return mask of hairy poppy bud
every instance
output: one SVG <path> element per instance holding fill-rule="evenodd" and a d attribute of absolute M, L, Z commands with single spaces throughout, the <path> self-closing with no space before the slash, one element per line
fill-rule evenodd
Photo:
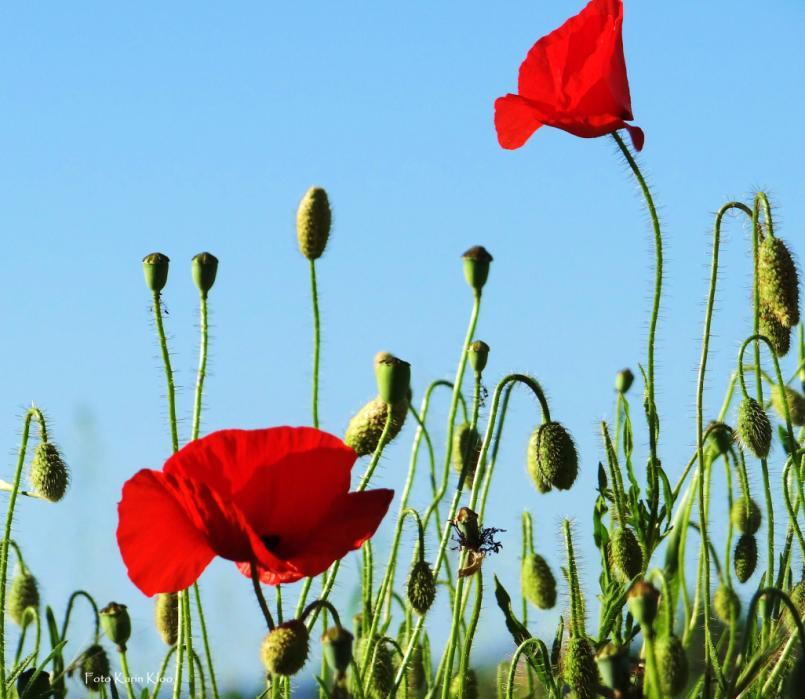
<path fill-rule="evenodd" d="M 218 265 L 218 258 L 208 252 L 203 252 L 196 255 L 192 258 L 192 278 L 201 295 L 206 297 L 207 293 L 211 290 L 216 280 Z"/>
<path fill-rule="evenodd" d="M 632 385 L 634 380 L 634 376 L 631 370 L 626 368 L 616 373 L 615 386 L 617 392 L 623 394 L 627 393 Z"/>
<path fill-rule="evenodd" d="M 178 603 L 178 593 L 162 593 L 157 595 L 155 607 L 155 625 L 164 643 L 169 646 L 176 645 L 178 638 L 178 622 L 179 618 Z"/>
<path fill-rule="evenodd" d="M 643 565 L 643 553 L 639 543 L 633 531 L 627 527 L 621 527 L 616 530 L 609 543 L 610 560 L 616 572 L 623 581 L 628 581 L 641 572 Z"/>
<path fill-rule="evenodd" d="M 479 695 L 479 689 L 477 675 L 473 669 L 468 668 L 464 676 L 459 675 L 455 675 L 452 679 L 449 692 L 450 699 L 458 699 L 461 695 L 462 686 L 461 685 L 463 680 L 463 695 L 464 699 L 478 699 Z"/>
<path fill-rule="evenodd" d="M 797 270 L 786 244 L 778 238 L 767 236 L 759 246 L 758 255 L 758 282 L 760 298 L 783 326 L 790 328 L 799 323 L 799 295 Z"/>
<path fill-rule="evenodd" d="M 424 691 L 427 683 L 427 678 L 425 668 L 425 660 L 422 645 L 416 644 L 412 650 L 406 673 L 409 691 L 408 698 L 420 697 L 424 695 Z"/>
<path fill-rule="evenodd" d="M 755 537 L 749 534 L 743 534 L 738 540 L 735 547 L 733 558 L 733 565 L 735 574 L 740 583 L 744 583 L 749 579 L 754 572 L 756 567 L 758 554 L 757 543 Z"/>
<path fill-rule="evenodd" d="M 394 683 L 395 671 L 393 655 L 382 639 L 375 638 L 375 643 L 367 659 L 369 665 L 369 687 L 368 698 L 373 699 L 384 699 L 391 689 Z M 369 643 L 370 638 L 365 638 L 360 641 L 360 652 L 359 657 L 363 657 L 366 650 L 365 644 Z"/>
<path fill-rule="evenodd" d="M 348 631 L 337 625 L 326 630 L 321 639 L 323 646 L 323 653 L 326 661 L 337 673 L 342 674 L 346 672 L 350 665 L 353 657 L 352 651 L 353 643 L 353 635 Z"/>
<path fill-rule="evenodd" d="M 456 427 L 453 435 L 452 448 L 452 459 L 454 468 L 459 475 L 465 473 L 464 487 L 469 489 L 472 485 L 482 446 L 482 438 L 476 429 L 466 422 Z"/>
<path fill-rule="evenodd" d="M 772 389 L 771 394 L 771 399 L 773 407 L 781 419 L 785 419 L 785 405 L 783 401 L 783 395 L 788 406 L 789 414 L 792 424 L 796 426 L 801 426 L 805 425 L 805 397 L 797 391 L 787 386 L 785 387 L 784 392 L 780 390 L 779 386 L 775 385 Z"/>
<path fill-rule="evenodd" d="M 718 455 L 723 455 L 728 453 L 733 441 L 733 436 L 732 431 L 729 426 L 723 423 L 713 421 L 708 424 L 709 433 L 707 439 L 708 444 L 712 445 Z"/>
<path fill-rule="evenodd" d="M 50 676 L 48 672 L 42 671 L 33 679 L 37 671 L 32 668 L 24 671 L 18 676 L 16 684 L 17 692 L 17 696 L 22 697 L 24 693 L 28 698 L 35 699 L 42 699 L 52 696 L 52 690 L 50 680 Z"/>
<path fill-rule="evenodd" d="M 37 580 L 28 570 L 18 570 L 12 579 L 6 603 L 6 609 L 10 619 L 19 626 L 24 627 L 32 621 L 32 617 L 26 614 L 27 609 L 38 610 L 40 599 Z"/>
<path fill-rule="evenodd" d="M 743 444 L 758 458 L 762 459 L 767 457 L 771 447 L 772 429 L 768 416 L 756 400 L 750 397 L 745 397 L 738 408 L 737 430 Z"/>
<path fill-rule="evenodd" d="M 126 648 L 126 644 L 130 637 L 131 633 L 131 622 L 126 605 L 112 602 L 100 610 L 100 622 L 104 632 L 111 641 L 117 646 L 119 651 L 125 652 Z"/>
<path fill-rule="evenodd" d="M 642 626 L 651 627 L 657 615 L 659 598 L 659 592 L 654 586 L 647 582 L 641 580 L 633 584 L 627 596 L 627 604 L 629 611 L 636 622 Z"/>
<path fill-rule="evenodd" d="M 525 598 L 538 608 L 544 610 L 551 609 L 555 606 L 557 594 L 555 578 L 549 566 L 543 557 L 535 553 L 531 553 L 524 558 L 521 565 L 521 586 Z"/>
<path fill-rule="evenodd" d="M 332 215 L 327 193 L 322 187 L 311 187 L 302 198 L 298 207 L 296 220 L 297 236 L 300 251 L 307 259 L 312 260 L 318 259 L 323 253 L 327 244 L 331 227 Z"/>
<path fill-rule="evenodd" d="M 565 682 L 575 694 L 578 699 L 593 699 L 598 696 L 599 674 L 592 647 L 589 641 L 582 637 L 576 637 L 569 640 L 562 659 L 562 676 Z"/>
<path fill-rule="evenodd" d="M 733 618 L 737 621 L 740 615 L 741 606 L 740 599 L 733 589 L 722 584 L 717 588 L 713 598 L 713 608 L 717 617 L 725 624 L 730 624 Z"/>
<path fill-rule="evenodd" d="M 143 260 L 143 266 L 145 281 L 147 286 L 152 292 L 159 293 L 165 286 L 167 282 L 169 267 L 169 257 L 157 252 L 145 256 Z"/>
<path fill-rule="evenodd" d="M 407 402 L 411 375 L 410 364 L 398 358 L 386 353 L 382 358 L 376 358 L 375 365 L 375 373 L 379 397 L 385 402 L 393 405 L 403 401 Z"/>
<path fill-rule="evenodd" d="M 487 280 L 489 272 L 490 264 L 493 259 L 490 253 L 483 246 L 474 246 L 465 252 L 462 257 L 464 268 L 464 275 L 467 282 L 474 290 L 476 293 L 480 293 Z"/>
<path fill-rule="evenodd" d="M 565 428 L 558 422 L 548 422 L 543 424 L 532 433 L 528 447 L 528 466 L 529 472 L 538 490 L 546 484 L 561 490 L 569 489 L 573 485 L 578 473 L 578 459 L 576 449 L 571 436 Z"/>
<path fill-rule="evenodd" d="M 687 684 L 688 680 L 688 660 L 683 646 L 679 638 L 672 634 L 666 634 L 656 639 L 654 649 L 661 692 L 663 697 L 672 697 L 680 694 Z"/>
<path fill-rule="evenodd" d="M 755 501 L 751 498 L 742 498 L 734 501 L 731 509 L 730 516 L 732 523 L 738 530 L 741 534 L 755 534 L 759 529 L 761 522 L 761 512 Z"/>
<path fill-rule="evenodd" d="M 106 652 L 102 646 L 98 644 L 94 644 L 87 649 L 83 654 L 80 664 L 80 679 L 86 688 L 93 691 L 100 691 L 105 684 L 111 679 L 111 672 L 109 660 Z"/>
<path fill-rule="evenodd" d="M 475 341 L 468 346 L 468 358 L 471 366 L 475 373 L 482 373 L 486 366 L 490 349 L 489 345 L 482 341 Z"/>
<path fill-rule="evenodd" d="M 52 502 L 57 502 L 63 498 L 69 483 L 69 471 L 58 449 L 52 442 L 42 442 L 36 447 L 32 461 L 29 479 L 33 490 L 40 496 Z"/>
<path fill-rule="evenodd" d="M 609 643 L 596 654 L 596 660 L 602 685 L 614 691 L 616 696 L 625 696 L 630 686 L 630 665 L 627 651 L 624 647 Z"/>
<path fill-rule="evenodd" d="M 350 421 L 347 428 L 344 440 L 346 444 L 356 451 L 359 456 L 371 454 L 375 451 L 381 438 L 384 428 L 388 409 L 392 410 L 392 419 L 386 443 L 392 441 L 399 433 L 403 426 L 408 409 L 408 400 L 403 400 L 390 406 L 380 398 L 375 398 L 364 406 Z"/>
<path fill-rule="evenodd" d="M 434 576 L 428 563 L 423 560 L 419 560 L 414 563 L 410 572 L 407 584 L 407 597 L 414 611 L 421 615 L 425 615 L 432 605 L 436 594 L 436 590 Z"/>
<path fill-rule="evenodd" d="M 288 676 L 293 676 L 302 669 L 308 657 L 309 647 L 309 634 L 304 622 L 298 619 L 293 619 L 278 626 L 268 633 L 263 642 L 261 650 L 262 661 L 267 671 L 273 675 Z"/>
<path fill-rule="evenodd" d="M 759 309 L 759 330 L 760 334 L 768 338 L 771 343 L 774 350 L 778 357 L 783 357 L 789 352 L 791 341 L 791 333 L 790 328 L 784 326 L 773 313 L 765 304 L 761 303 Z"/>

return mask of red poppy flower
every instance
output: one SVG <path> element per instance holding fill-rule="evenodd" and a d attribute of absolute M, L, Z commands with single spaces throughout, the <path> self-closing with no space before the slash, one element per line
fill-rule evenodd
<path fill-rule="evenodd" d="M 190 443 L 168 459 L 161 471 L 143 469 L 125 483 L 119 507 L 118 544 L 131 580 L 145 595 L 183 590 L 193 583 L 216 555 L 236 562 L 243 573 L 250 576 L 252 564 L 258 566 L 262 583 L 275 585 L 322 573 L 335 561 L 359 547 L 375 533 L 390 504 L 394 491 L 382 489 L 349 493 L 351 469 L 358 455 L 338 438 L 313 428 L 280 427 L 256 430 L 222 430 Z"/>
<path fill-rule="evenodd" d="M 579 14 L 569 19 L 559 28 L 536 42 L 520 67 L 517 94 L 509 94 L 495 101 L 495 124 L 500 145 L 508 149 L 520 148 L 539 127 L 548 125 L 585 138 L 602 136 L 623 128 L 627 128 L 637 151 L 643 147 L 644 137 L 642 130 L 625 122 L 633 119 L 622 41 L 623 8 L 621 0 L 591 0 Z"/>

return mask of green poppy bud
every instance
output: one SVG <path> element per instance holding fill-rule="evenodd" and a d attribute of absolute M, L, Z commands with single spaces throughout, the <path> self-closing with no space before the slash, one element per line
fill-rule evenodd
<path fill-rule="evenodd" d="M 347 428 L 344 440 L 346 444 L 356 451 L 359 456 L 371 454 L 376 450 L 384 429 L 387 412 L 390 408 L 392 412 L 392 419 L 386 443 L 392 441 L 399 433 L 403 426 L 408 410 L 408 401 L 404 400 L 390 406 L 380 398 L 375 398 L 364 406 L 351 420 Z"/>
<path fill-rule="evenodd" d="M 370 663 L 369 674 L 369 690 L 367 695 L 369 699 L 384 699 L 393 686 L 395 674 L 394 658 L 386 643 L 379 639 L 377 639 L 366 661 Z M 370 641 L 367 637 L 360 641 L 360 652 L 359 657 L 363 657 L 366 649 L 365 645 Z"/>
<path fill-rule="evenodd" d="M 57 502 L 63 498 L 69 483 L 69 471 L 58 449 L 52 442 L 41 442 L 35 449 L 29 478 L 32 488 L 36 494 L 52 502 Z"/>
<path fill-rule="evenodd" d="M 730 516 L 733 525 L 741 534 L 755 534 L 758 530 L 760 526 L 762 517 L 761 512 L 755 501 L 751 498 L 744 498 L 742 497 L 734 501 L 731 509 Z"/>
<path fill-rule="evenodd" d="M 9 617 L 14 623 L 21 627 L 25 627 L 33 620 L 33 616 L 25 613 L 30 609 L 34 611 L 38 611 L 40 599 L 37 580 L 28 570 L 18 570 L 12 579 L 6 603 L 6 610 Z"/>
<path fill-rule="evenodd" d="M 425 661 L 423 649 L 421 645 L 417 643 L 412 650 L 407 669 L 408 695 L 409 699 L 414 699 L 423 696 L 427 683 L 427 678 L 425 668 Z"/>
<path fill-rule="evenodd" d="M 758 552 L 756 539 L 753 535 L 747 534 L 743 534 L 738 540 L 736 544 L 733 556 L 733 565 L 735 574 L 740 583 L 744 583 L 751 577 L 755 570 L 757 562 Z"/>
<path fill-rule="evenodd" d="M 557 595 L 556 580 L 549 566 L 543 557 L 535 553 L 531 553 L 524 558 L 521 565 L 521 588 L 526 599 L 538 608 L 544 610 L 551 609 L 555 606 Z"/>
<path fill-rule="evenodd" d="M 331 228 L 332 216 L 327 193 L 322 187 L 311 187 L 305 194 L 299 204 L 296 221 L 298 243 L 300 251 L 307 259 L 312 260 L 318 259 L 323 253 L 327 244 Z"/>
<path fill-rule="evenodd" d="M 627 598 L 627 604 L 629 611 L 636 622 L 643 627 L 651 627 L 656 619 L 659 601 L 659 592 L 655 587 L 646 581 L 641 580 L 634 583 L 630 589 Z"/>
<path fill-rule="evenodd" d="M 436 589 L 434 575 L 428 563 L 423 560 L 419 560 L 414 563 L 410 572 L 407 584 L 407 595 L 409 602 L 416 613 L 420 615 L 425 615 L 432 605 L 436 594 Z"/>
<path fill-rule="evenodd" d="M 261 649 L 261 655 L 264 666 L 269 673 L 275 676 L 293 676 L 303 668 L 308 657 L 309 649 L 309 634 L 304 622 L 298 619 L 294 619 L 277 626 L 268 633 L 263 642 Z"/>
<path fill-rule="evenodd" d="M 453 435 L 452 446 L 452 460 L 454 468 L 458 474 L 465 473 L 464 488 L 468 489 L 472 487 L 482 446 L 482 439 L 477 430 L 468 423 L 464 422 L 456 427 Z"/>
<path fill-rule="evenodd" d="M 407 402 L 411 375 L 410 364 L 384 352 L 385 356 L 375 360 L 375 373 L 379 397 L 385 402 L 393 405 L 403 401 Z"/>
<path fill-rule="evenodd" d="M 711 421 L 708 426 L 709 433 L 707 439 L 708 444 L 714 448 L 717 454 L 722 455 L 728 453 L 734 439 L 732 431 L 730 427 L 722 422 Z"/>
<path fill-rule="evenodd" d="M 598 696 L 599 674 L 597 665 L 591 644 L 586 638 L 580 637 L 570 638 L 562 658 L 562 676 L 565 682 L 575 694 L 576 699 L 594 699 Z"/>
<path fill-rule="evenodd" d="M 478 699 L 479 695 L 479 688 L 477 675 L 473 669 L 468 668 L 464 676 L 459 675 L 455 675 L 452 679 L 449 692 L 450 699 L 457 699 L 461 694 L 462 689 L 461 685 L 463 680 L 463 695 L 464 699 Z"/>
<path fill-rule="evenodd" d="M 794 585 L 789 594 L 789 598 L 794 606 L 798 611 L 799 618 L 802 620 L 805 616 L 805 581 L 801 581 Z M 782 616 L 786 628 L 792 633 L 797 633 L 797 629 L 796 624 L 789 610 L 784 610 Z"/>
<path fill-rule="evenodd" d="M 716 615 L 724 624 L 730 624 L 733 618 L 737 621 L 740 615 L 741 606 L 740 599 L 733 589 L 723 584 L 717 588 L 713 598 L 713 608 Z"/>
<path fill-rule="evenodd" d="M 787 246 L 781 239 L 768 236 L 762 241 L 758 251 L 758 283 L 761 302 L 768 308 L 783 326 L 790 328 L 799 323 L 799 295 L 797 270 Z"/>
<path fill-rule="evenodd" d="M 543 424 L 532 433 L 528 447 L 528 470 L 539 491 L 547 484 L 560 490 L 567 490 L 573 485 L 578 473 L 578 457 L 572 438 L 566 429 L 559 422 L 548 422 Z"/>
<path fill-rule="evenodd" d="M 27 691 L 27 697 L 31 699 L 44 699 L 52 696 L 52 689 L 50 681 L 50 676 L 48 672 L 42 671 L 33 679 L 36 672 L 35 667 L 24 671 L 18 676 L 16 684 L 17 696 L 22 697 Z"/>
<path fill-rule="evenodd" d="M 619 527 L 609 541 L 609 551 L 611 564 L 622 581 L 627 582 L 640 573 L 643 566 L 643 553 L 639 543 L 633 531 L 627 527 Z"/>
<path fill-rule="evenodd" d="M 216 279 L 218 266 L 218 258 L 208 252 L 203 252 L 196 255 L 192 258 L 192 278 L 201 295 L 205 297 L 214 285 Z"/>
<path fill-rule="evenodd" d="M 759 330 L 760 334 L 768 338 L 771 343 L 774 350 L 778 357 L 783 357 L 789 352 L 791 343 L 791 330 L 783 325 L 769 308 L 761 303 L 759 309 Z"/>
<path fill-rule="evenodd" d="M 131 622 L 126 605 L 112 602 L 100 610 L 100 621 L 102 629 L 107 636 L 117 647 L 120 652 L 125 652 L 126 648 L 126 644 L 130 637 L 131 633 Z"/>
<path fill-rule="evenodd" d="M 476 293 L 480 293 L 487 280 L 489 272 L 490 264 L 493 259 L 490 253 L 483 246 L 474 246 L 465 252 L 462 257 L 464 269 L 464 275 L 467 282 L 474 290 Z"/>
<path fill-rule="evenodd" d="M 468 358 L 471 366 L 475 373 L 482 373 L 487 364 L 490 349 L 489 345 L 482 341 L 475 341 L 468 346 Z"/>
<path fill-rule="evenodd" d="M 348 631 L 337 625 L 326 630 L 321 639 L 323 646 L 323 652 L 325 659 L 329 666 L 335 670 L 338 674 L 345 674 L 350 665 L 353 657 L 352 651 L 353 647 L 353 635 Z"/>
<path fill-rule="evenodd" d="M 169 267 L 169 257 L 157 252 L 149 254 L 143 258 L 143 266 L 145 281 L 147 286 L 153 293 L 160 293 L 167 283 Z"/>
<path fill-rule="evenodd" d="M 672 634 L 663 635 L 656 639 L 654 649 L 661 692 L 663 697 L 674 697 L 681 693 L 687 685 L 689 672 L 688 661 L 685 650 L 679 638 Z"/>
<path fill-rule="evenodd" d="M 616 373 L 615 386 L 617 392 L 623 394 L 627 393 L 632 385 L 634 380 L 634 375 L 630 369 L 626 368 Z"/>
<path fill-rule="evenodd" d="M 779 386 L 775 385 L 772 389 L 771 394 L 772 405 L 782 420 L 785 420 L 785 406 L 783 400 L 783 394 L 788 406 L 789 414 L 791 421 L 794 426 L 801 426 L 805 425 L 805 397 L 797 391 L 787 386 L 785 388 L 784 392 L 780 390 Z"/>
<path fill-rule="evenodd" d="M 155 606 L 155 625 L 164 643 L 169 646 L 176 645 L 178 638 L 178 623 L 179 619 L 178 602 L 178 593 L 162 593 L 157 595 Z"/>
<path fill-rule="evenodd" d="M 92 691 L 100 691 L 111 679 L 111 670 L 109 660 L 106 652 L 102 646 L 98 644 L 94 644 L 87 649 L 83 654 L 80 664 L 80 679 L 86 688 Z"/>
<path fill-rule="evenodd" d="M 596 654 L 596 661 L 602 685 L 614 691 L 616 696 L 626 696 L 630 686 L 630 665 L 628 653 L 624 647 L 609 643 Z"/>
<path fill-rule="evenodd" d="M 768 416 L 756 400 L 750 397 L 745 397 L 738 408 L 737 430 L 743 444 L 758 458 L 762 459 L 767 457 L 771 447 L 772 429 Z"/>

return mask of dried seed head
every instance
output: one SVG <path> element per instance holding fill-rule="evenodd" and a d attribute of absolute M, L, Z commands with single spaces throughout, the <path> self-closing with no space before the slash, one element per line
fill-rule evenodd
<path fill-rule="evenodd" d="M 37 670 L 32 668 L 24 671 L 18 676 L 16 684 L 17 696 L 22 697 L 24 693 L 27 697 L 33 699 L 44 699 L 52 696 L 52 691 L 49 672 L 44 671 L 40 672 L 34 680 L 33 678 Z"/>
<path fill-rule="evenodd" d="M 468 284 L 473 288 L 476 293 L 480 293 L 487 280 L 489 272 L 490 264 L 493 259 L 490 253 L 483 246 L 474 246 L 465 252 L 462 257 L 463 261 L 465 278 Z"/>
<path fill-rule="evenodd" d="M 776 384 L 772 389 L 771 394 L 771 399 L 773 407 L 781 419 L 785 420 L 785 408 L 783 395 L 788 406 L 789 414 L 792 424 L 796 426 L 801 426 L 805 425 L 805 396 L 794 389 L 786 386 L 783 392 Z"/>
<path fill-rule="evenodd" d="M 393 405 L 403 401 L 407 402 L 410 388 L 411 368 L 409 363 L 387 353 L 381 358 L 376 355 L 374 367 L 379 397 L 385 402 Z"/>
<path fill-rule="evenodd" d="M 449 693 L 450 699 L 457 699 L 461 694 L 461 684 L 463 679 L 463 695 L 464 699 L 478 699 L 479 695 L 479 689 L 477 675 L 473 669 L 468 668 L 464 676 L 456 675 L 452 679 Z"/>
<path fill-rule="evenodd" d="M 87 649 L 84 653 L 80 665 L 80 679 L 86 688 L 92 691 L 100 691 L 111 678 L 111 672 L 109 660 L 106 652 L 102 646 L 98 644 L 94 644 Z"/>
<path fill-rule="evenodd" d="M 263 642 L 261 649 L 261 655 L 264 666 L 269 673 L 276 676 L 293 676 L 302 669 L 308 657 L 309 649 L 309 634 L 304 622 L 298 619 L 293 619 L 276 627 L 268 633 Z"/>
<path fill-rule="evenodd" d="M 100 610 L 100 621 L 102 629 L 109 639 L 117 646 L 120 651 L 125 651 L 127 643 L 131 635 L 131 620 L 126 605 L 112 602 Z"/>
<path fill-rule="evenodd" d="M 482 446 L 482 438 L 476 429 L 466 422 L 456 426 L 453 436 L 451 455 L 454 468 L 458 474 L 465 473 L 464 488 L 468 489 L 472 487 L 476 469 Z"/>
<path fill-rule="evenodd" d="M 208 252 L 203 252 L 196 255 L 192 258 L 192 278 L 197 288 L 202 296 L 206 296 L 213 286 L 216 280 L 218 265 L 218 258 Z"/>
<path fill-rule="evenodd" d="M 573 485 L 578 473 L 578 459 L 576 449 L 569 432 L 558 422 L 546 422 L 533 432 L 530 439 L 528 449 L 528 470 L 539 491 L 547 484 L 560 490 L 567 490 Z"/>
<path fill-rule="evenodd" d="M 761 303 L 759 309 L 759 333 L 770 340 L 775 353 L 779 357 L 783 357 L 789 352 L 791 341 L 791 330 L 780 322 L 771 310 L 765 305 Z"/>
<path fill-rule="evenodd" d="M 767 457 L 771 448 L 772 428 L 767 414 L 756 400 L 750 397 L 745 397 L 739 406 L 737 420 L 737 431 L 743 444 L 758 458 L 762 459 Z"/>
<path fill-rule="evenodd" d="M 369 671 L 369 690 L 367 695 L 369 699 L 384 699 L 393 686 L 395 673 L 394 658 L 386 643 L 379 639 L 375 639 L 376 641 L 366 661 L 371 664 Z M 359 657 L 363 657 L 365 653 L 365 646 L 368 642 L 369 638 L 365 638 L 360 641 L 360 647 Z"/>
<path fill-rule="evenodd" d="M 708 443 L 714 448 L 719 455 L 723 455 L 728 453 L 734 439 L 733 433 L 730 427 L 723 423 L 711 421 L 708 426 L 709 434 L 707 439 Z"/>
<path fill-rule="evenodd" d="M 562 659 L 562 675 L 565 682 L 575 694 L 578 699 L 593 699 L 598 696 L 597 690 L 599 682 L 598 668 L 590 642 L 585 637 L 576 637 L 569 640 Z"/>
<path fill-rule="evenodd" d="M 630 664 L 627 649 L 612 643 L 608 643 L 596 654 L 596 660 L 602 685 L 614 691 L 616 696 L 626 696 L 630 686 Z"/>
<path fill-rule="evenodd" d="M 629 611 L 636 622 L 642 626 L 651 627 L 656 619 L 659 601 L 659 592 L 654 586 L 643 580 L 634 583 L 630 589 L 627 598 L 627 604 Z"/>
<path fill-rule="evenodd" d="M 473 370 L 477 373 L 483 372 L 486 366 L 490 349 L 489 345 L 482 341 L 475 341 L 468 346 L 468 359 Z"/>
<path fill-rule="evenodd" d="M 717 617 L 725 624 L 730 624 L 733 617 L 737 623 L 740 614 L 741 606 L 740 599 L 733 589 L 722 584 L 717 588 L 713 598 L 713 608 Z"/>
<path fill-rule="evenodd" d="M 296 222 L 298 243 L 300 251 L 307 259 L 312 260 L 318 259 L 323 253 L 327 244 L 331 227 L 332 215 L 327 193 L 322 187 L 311 187 L 305 194 L 301 200 L 298 208 Z"/>
<path fill-rule="evenodd" d="M 350 421 L 347 428 L 344 440 L 346 444 L 356 451 L 359 456 L 371 454 L 375 451 L 381 438 L 385 424 L 387 412 L 390 408 L 392 412 L 392 419 L 386 442 L 392 441 L 399 433 L 404 423 L 408 409 L 408 401 L 404 400 L 390 406 L 379 398 L 375 398 L 364 406 Z"/>
<path fill-rule="evenodd" d="M 632 385 L 634 380 L 634 375 L 630 369 L 626 368 L 616 373 L 615 384 L 616 391 L 622 394 L 627 393 Z"/>
<path fill-rule="evenodd" d="M 689 671 L 688 660 L 683 646 L 679 638 L 672 634 L 659 636 L 655 642 L 655 654 L 662 697 L 674 697 L 681 693 L 687 684 Z"/>
<path fill-rule="evenodd" d="M 156 252 L 148 255 L 143 258 L 143 268 L 146 285 L 153 293 L 159 293 L 165 287 L 168 278 L 169 264 L 169 259 L 166 255 Z"/>
<path fill-rule="evenodd" d="M 420 615 L 425 615 L 432 605 L 436 594 L 436 589 L 434 575 L 428 563 L 422 560 L 418 560 L 413 565 L 410 572 L 407 584 L 407 596 L 410 603 L 415 612 Z"/>
<path fill-rule="evenodd" d="M 28 570 L 18 570 L 12 579 L 6 604 L 6 610 L 11 620 L 19 626 L 26 627 L 33 619 L 32 615 L 26 614 L 27 609 L 38 610 L 40 599 L 37 580 Z"/>
<path fill-rule="evenodd" d="M 760 298 L 762 302 L 773 314 L 784 327 L 791 328 L 799 323 L 799 294 L 797 270 L 787 246 L 781 239 L 768 236 L 762 241 L 758 251 L 758 282 Z"/>
<path fill-rule="evenodd" d="M 756 502 L 751 498 L 745 498 L 741 497 L 734 502 L 731 509 L 730 516 L 732 523 L 741 534 L 755 534 L 758 530 L 760 526 L 762 517 L 761 512 Z"/>
<path fill-rule="evenodd" d="M 535 553 L 531 553 L 524 558 L 521 565 L 521 585 L 525 598 L 538 608 L 544 610 L 551 609 L 555 606 L 557 595 L 556 580 L 549 566 L 543 557 Z"/>
<path fill-rule="evenodd" d="M 633 531 L 627 527 L 621 527 L 616 530 L 609 543 L 609 551 L 611 564 L 622 581 L 627 582 L 640 573 L 643 566 L 643 553 L 639 543 Z"/>
<path fill-rule="evenodd" d="M 37 494 L 51 502 L 57 502 L 63 498 L 69 483 L 69 471 L 57 447 L 52 442 L 41 442 L 36 448 L 33 457 L 29 479 L 33 489 Z"/>
<path fill-rule="evenodd" d="M 743 534 L 738 540 L 735 547 L 733 558 L 733 565 L 735 574 L 740 583 L 744 583 L 751 577 L 755 570 L 757 562 L 758 552 L 756 538 L 750 534 Z"/>
<path fill-rule="evenodd" d="M 155 605 L 155 625 L 164 643 L 169 646 L 176 645 L 178 638 L 178 593 L 162 593 L 157 595 Z"/>
<path fill-rule="evenodd" d="M 323 652 L 325 659 L 329 666 L 339 674 L 345 673 L 350 666 L 353 656 L 353 635 L 348 631 L 337 625 L 326 630 L 321 639 L 323 646 Z"/>

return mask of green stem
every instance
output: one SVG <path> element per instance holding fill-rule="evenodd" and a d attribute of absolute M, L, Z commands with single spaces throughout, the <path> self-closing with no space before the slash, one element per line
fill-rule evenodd
<path fill-rule="evenodd" d="M 155 685 L 151 699 L 157 699 L 160 690 L 163 683 L 163 679 L 172 654 L 177 650 L 177 646 L 173 646 L 168 649 L 155 679 Z"/>
<path fill-rule="evenodd" d="M 161 301 L 161 296 L 159 292 L 154 292 L 152 305 L 159 343 L 167 387 L 168 408 L 172 450 L 175 454 L 179 448 L 178 429 L 176 415 L 175 386 L 174 378 L 163 320 Z"/>
<path fill-rule="evenodd" d="M 135 699 L 134 691 L 133 690 L 131 676 L 128 664 L 127 656 L 125 651 L 119 651 L 121 666 L 126 692 L 128 699 Z"/>
<path fill-rule="evenodd" d="M 275 627 L 275 624 L 261 587 L 259 576 L 258 566 L 254 564 L 250 565 L 251 573 L 251 579 L 253 587 L 259 606 L 264 617 L 269 631 L 273 631 Z"/>
<path fill-rule="evenodd" d="M 479 620 L 483 598 L 482 570 L 479 570 L 475 575 L 475 601 L 474 605 L 465 637 L 464 645 L 460 660 L 459 669 L 459 677 L 464 678 L 468 675 L 470 657 L 472 644 Z M 459 699 L 463 699 L 465 695 L 465 684 L 462 680 L 459 684 Z"/>
<path fill-rule="evenodd" d="M 319 428 L 318 404 L 319 382 L 320 346 L 320 319 L 318 299 L 317 283 L 315 265 L 315 260 L 311 259 L 309 262 L 311 294 L 313 317 L 313 364 L 312 387 L 312 413 L 313 427 Z"/>
<path fill-rule="evenodd" d="M 204 650 L 212 691 L 213 698 L 218 699 L 219 696 L 217 683 L 207 629 L 205 617 L 203 610 L 198 583 L 194 583 L 193 588 Z"/>

